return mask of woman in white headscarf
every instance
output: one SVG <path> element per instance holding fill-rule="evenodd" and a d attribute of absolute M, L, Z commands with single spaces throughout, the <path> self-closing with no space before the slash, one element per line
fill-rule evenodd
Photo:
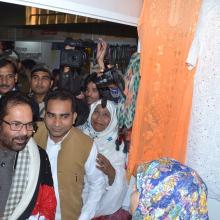
<path fill-rule="evenodd" d="M 95 217 L 100 217 L 94 219 L 111 219 L 118 220 L 129 219 L 129 214 L 125 211 L 121 209 L 123 200 L 125 196 L 127 189 L 127 184 L 125 172 L 126 154 L 123 152 L 124 146 L 123 142 L 121 145 L 116 145 L 118 138 L 118 122 L 116 112 L 116 107 L 115 103 L 111 101 L 107 101 L 99 100 L 91 105 L 90 114 L 87 121 L 83 127 L 83 132 L 91 137 L 95 142 L 98 148 L 97 167 L 105 174 L 109 184 L 97 208 L 96 212 Z M 83 194 L 83 200 L 86 200 L 86 195 L 88 190 L 86 186 L 86 180 L 85 183 L 85 188 Z"/>

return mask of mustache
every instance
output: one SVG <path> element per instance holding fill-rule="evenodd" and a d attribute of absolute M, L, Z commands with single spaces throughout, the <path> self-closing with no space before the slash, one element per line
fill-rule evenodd
<path fill-rule="evenodd" d="M 26 136 L 22 136 L 14 137 L 13 140 L 23 141 L 27 141 L 28 140 L 28 136 L 24 135 Z"/>
<path fill-rule="evenodd" d="M 4 87 L 8 88 L 10 86 L 6 84 L 0 84 L 0 87 Z"/>

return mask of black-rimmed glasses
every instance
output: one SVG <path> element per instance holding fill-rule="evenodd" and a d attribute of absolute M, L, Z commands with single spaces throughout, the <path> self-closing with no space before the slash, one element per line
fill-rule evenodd
<path fill-rule="evenodd" d="M 3 122 L 9 125 L 11 130 L 15 131 L 19 131 L 24 127 L 22 126 L 26 126 L 26 129 L 29 131 L 34 131 L 35 129 L 34 123 L 32 122 L 24 123 L 26 124 L 19 122 L 16 121 L 10 122 L 4 120 L 0 120 Z"/>

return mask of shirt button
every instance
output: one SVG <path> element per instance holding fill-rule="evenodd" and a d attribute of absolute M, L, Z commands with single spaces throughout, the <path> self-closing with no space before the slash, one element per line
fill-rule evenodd
<path fill-rule="evenodd" d="M 0 166 L 3 167 L 5 167 L 6 163 L 5 165 L 5 162 L 2 162 Z"/>

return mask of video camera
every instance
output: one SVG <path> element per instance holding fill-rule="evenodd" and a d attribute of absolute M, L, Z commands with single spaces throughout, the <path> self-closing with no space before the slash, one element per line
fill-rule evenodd
<path fill-rule="evenodd" d="M 112 68 L 105 70 L 101 76 L 97 76 L 95 82 L 97 88 L 102 89 L 106 88 L 113 84 L 118 88 L 124 98 L 125 98 L 124 92 L 123 92 L 125 88 L 125 85 L 123 77 L 115 68 Z"/>
<path fill-rule="evenodd" d="M 70 47 L 70 49 L 66 49 L 62 50 L 61 55 L 60 62 L 61 66 L 67 66 L 73 69 L 77 68 L 81 68 L 82 66 L 85 62 L 87 58 L 86 54 L 84 51 L 86 47 L 95 48 L 96 44 L 93 41 L 89 40 L 84 40 L 84 41 L 80 39 L 76 40 L 71 38 L 66 38 L 65 42 L 64 40 L 64 45 Z"/>
<path fill-rule="evenodd" d="M 75 40 L 71 38 L 65 38 L 67 39 L 63 42 L 65 47 L 61 52 L 60 63 L 61 69 L 58 86 L 59 88 L 68 90 L 74 94 L 76 95 L 80 93 L 80 89 L 81 81 L 79 77 L 80 73 L 80 69 L 84 63 L 85 61 L 85 54 L 82 48 L 82 41 L 80 40 Z M 69 68 L 68 72 L 65 72 L 64 69 L 65 67 L 69 67 Z M 70 47 L 68 49 L 67 45 L 68 46 Z"/>
<path fill-rule="evenodd" d="M 71 68 L 80 68 L 83 64 L 85 60 L 85 55 L 82 49 L 81 50 L 82 44 L 81 40 L 76 40 L 69 38 L 68 38 L 64 41 L 64 45 L 67 46 L 73 47 L 73 49 L 66 49 L 62 50 L 61 54 L 60 63 L 61 66 L 67 66 Z"/>

